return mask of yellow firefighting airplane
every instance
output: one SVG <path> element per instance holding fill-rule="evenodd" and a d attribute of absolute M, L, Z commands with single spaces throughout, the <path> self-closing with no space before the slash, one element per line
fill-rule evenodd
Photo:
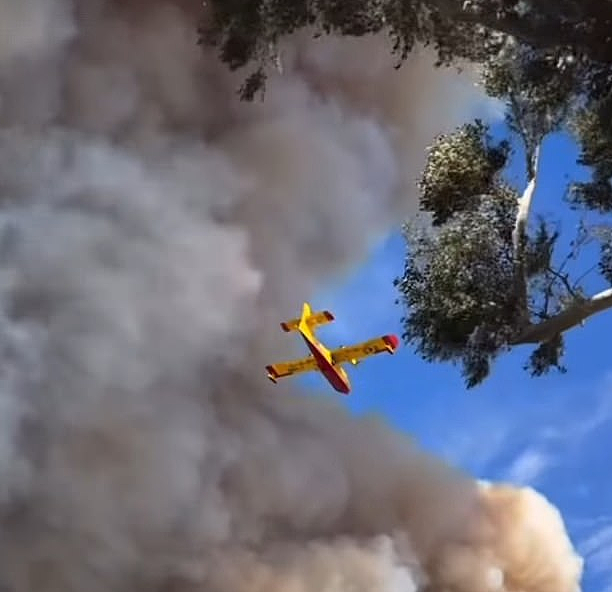
<path fill-rule="evenodd" d="M 332 322 L 334 318 L 333 314 L 328 311 L 312 312 L 309 303 L 304 303 L 301 317 L 280 323 L 281 327 L 285 332 L 296 331 L 301 334 L 311 353 L 308 357 L 291 361 L 281 362 L 266 366 L 267 376 L 274 384 L 278 379 L 301 373 L 315 370 L 321 372 L 335 390 L 346 395 L 351 391 L 350 382 L 345 370 L 341 367 L 341 363 L 350 363 L 356 365 L 364 358 L 383 352 L 394 354 L 399 344 L 398 336 L 392 335 L 386 335 L 348 347 L 343 346 L 337 349 L 329 351 L 315 336 L 314 329 L 318 326 Z"/>

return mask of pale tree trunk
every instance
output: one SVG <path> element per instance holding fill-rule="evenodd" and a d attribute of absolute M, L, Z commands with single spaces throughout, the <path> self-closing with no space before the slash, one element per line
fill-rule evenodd
<path fill-rule="evenodd" d="M 588 318 L 598 313 L 606 310 L 612 308 L 612 287 L 601 292 L 588 299 L 578 300 L 568 306 L 558 314 L 537 324 L 531 324 L 524 328 L 517 338 L 512 341 L 512 345 L 526 344 L 531 343 L 541 343 L 547 341 L 560 334 L 582 323 Z"/>
<path fill-rule="evenodd" d="M 516 270 L 519 291 L 522 307 L 522 316 L 519 322 L 523 325 L 529 325 L 530 323 L 527 307 L 528 297 L 528 290 L 524 256 L 524 252 L 526 240 L 526 232 L 531 208 L 537 184 L 540 147 L 538 143 L 533 150 L 527 154 L 527 167 L 528 183 L 522 195 L 518 201 L 518 207 L 514 230 L 512 235 L 514 256 L 517 265 Z"/>
<path fill-rule="evenodd" d="M 588 299 L 577 299 L 556 315 L 536 324 L 530 322 L 527 309 L 527 280 L 524 265 L 524 253 L 527 225 L 537 183 L 540 145 L 537 145 L 533 152 L 527 156 L 528 176 L 528 183 L 522 195 L 519 199 L 517 216 L 513 233 L 513 246 L 517 264 L 518 279 L 524 306 L 522 322 L 524 326 L 517 337 L 512 341 L 512 345 L 532 343 L 542 343 L 584 322 L 587 318 L 612 307 L 612 288 L 603 291 Z"/>
<path fill-rule="evenodd" d="M 528 183 L 521 197 L 518 201 L 518 209 L 513 236 L 514 253 L 519 261 L 522 257 L 522 250 L 524 247 L 524 240 L 530 212 L 537 183 L 540 146 L 537 144 L 532 154 L 528 156 Z"/>

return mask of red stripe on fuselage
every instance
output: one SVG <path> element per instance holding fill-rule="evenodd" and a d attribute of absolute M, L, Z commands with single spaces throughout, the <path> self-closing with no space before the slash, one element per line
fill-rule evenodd
<path fill-rule="evenodd" d="M 317 345 L 317 344 L 309 340 L 303 333 L 302 335 L 320 370 L 325 377 L 335 390 L 346 395 L 350 392 L 350 383 L 342 377 L 337 370 L 327 359 L 323 354 Z"/>

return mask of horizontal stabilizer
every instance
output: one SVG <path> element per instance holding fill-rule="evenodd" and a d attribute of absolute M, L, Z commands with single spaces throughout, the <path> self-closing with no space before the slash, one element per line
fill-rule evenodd
<path fill-rule="evenodd" d="M 310 329 L 332 322 L 335 318 L 333 314 L 327 310 L 315 312 L 305 318 L 305 322 Z M 301 318 L 296 318 L 280 323 L 282 329 L 286 332 L 297 331 Z"/>

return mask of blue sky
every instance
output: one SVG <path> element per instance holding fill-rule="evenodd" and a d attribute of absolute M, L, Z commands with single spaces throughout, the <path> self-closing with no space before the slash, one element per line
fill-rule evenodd
<path fill-rule="evenodd" d="M 414 437 L 420 445 L 480 478 L 536 487 L 561 510 L 574 545 L 585 559 L 583 591 L 612 592 L 612 476 L 609 453 L 612 443 L 612 363 L 606 338 L 612 326 L 612 311 L 591 318 L 583 328 L 574 329 L 566 335 L 566 375 L 554 372 L 541 378 L 532 378 L 521 369 L 531 350 L 527 347 L 517 349 L 498 360 L 489 379 L 479 388 L 466 391 L 458 367 L 425 363 L 404 344 L 395 356 L 378 356 L 349 371 L 353 387 L 352 395 L 342 400 L 355 414 L 377 414 L 385 417 L 390 424 Z M 314 306 L 334 310 L 336 322 L 320 329 L 320 336 L 334 346 L 388 332 L 401 333 L 402 308 L 395 303 L 397 296 L 392 280 L 403 272 L 404 243 L 398 229 L 376 246 L 369 260 L 341 285 L 328 287 L 311 300 Z M 576 166 L 577 149 L 569 137 L 559 134 L 548 138 L 542 152 L 540 183 L 535 198 L 535 212 L 551 215 L 561 223 L 562 240 L 570 240 L 578 218 L 561 200 L 568 178 L 585 177 L 588 173 Z M 520 153 L 508 170 L 507 178 L 522 188 L 522 161 Z M 304 380 L 317 391 L 330 391 L 321 377 L 313 373 Z M 606 286 L 594 276 L 585 283 L 588 290 L 598 290 Z M 496 135 L 505 131 L 500 123 L 493 129 Z"/>

